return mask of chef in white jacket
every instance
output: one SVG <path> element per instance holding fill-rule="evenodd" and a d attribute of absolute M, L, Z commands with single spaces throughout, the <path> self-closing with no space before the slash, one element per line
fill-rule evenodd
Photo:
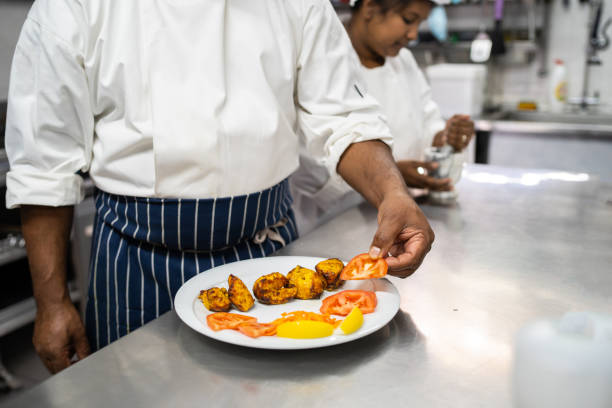
<path fill-rule="evenodd" d="M 29 13 L 16 48 L 10 82 L 6 146 L 11 168 L 7 176 L 7 207 L 20 207 L 37 308 L 33 342 L 44 363 L 53 373 L 67 367 L 74 352 L 80 359 L 171 309 L 174 295 L 185 280 L 214 266 L 243 259 L 266 256 L 297 237 L 287 178 L 298 166 L 298 146 L 300 139 L 315 160 L 326 167 L 333 178 L 343 177 L 379 209 L 379 225 L 369 250 L 372 257 L 386 256 L 392 274 L 408 276 L 418 267 L 434 239 L 428 222 L 408 194 L 390 152 L 391 136 L 375 101 L 362 90 L 358 72 L 350 57 L 350 42 L 328 0 L 181 0 L 37 0 Z M 66 284 L 66 259 L 73 207 L 83 198 L 82 175 L 87 172 L 96 185 L 96 214 L 85 327 L 70 301 Z"/>
<path fill-rule="evenodd" d="M 353 56 L 359 63 L 367 92 L 379 101 L 394 139 L 393 144 L 393 155 L 408 186 L 433 190 L 449 190 L 453 188 L 450 179 L 437 179 L 422 173 L 424 169 L 432 170 L 431 164 L 422 162 L 425 148 L 431 146 L 442 146 L 448 143 L 457 151 L 462 151 L 469 143 L 474 132 L 473 123 L 467 115 L 456 115 L 446 121 L 442 118 L 438 106 L 432 99 L 429 85 L 411 53 L 405 46 L 417 38 L 419 24 L 427 18 L 434 4 L 444 4 L 445 0 L 351 0 L 352 14 L 346 26 L 355 51 Z M 300 168 L 290 180 L 298 226 L 302 235 L 363 199 L 346 182 L 330 177 L 328 171 L 309 155 L 302 155 Z"/>

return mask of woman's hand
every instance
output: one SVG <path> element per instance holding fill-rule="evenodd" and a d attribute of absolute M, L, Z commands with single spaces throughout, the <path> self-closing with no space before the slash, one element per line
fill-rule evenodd
<path fill-rule="evenodd" d="M 453 147 L 455 151 L 461 151 L 466 147 L 467 147 L 474 134 L 474 124 L 469 115 L 454 115 L 447 121 L 445 131 L 446 143 Z"/>
<path fill-rule="evenodd" d="M 426 188 L 433 191 L 448 191 L 453 189 L 450 178 L 446 178 L 440 179 L 429 176 L 438 166 L 438 163 L 407 160 L 403 161 L 398 161 L 397 165 L 408 187 L 417 188 Z"/>

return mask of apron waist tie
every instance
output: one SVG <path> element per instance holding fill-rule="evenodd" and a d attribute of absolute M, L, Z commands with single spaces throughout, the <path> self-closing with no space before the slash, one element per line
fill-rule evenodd
<path fill-rule="evenodd" d="M 278 231 L 273 228 L 279 228 L 285 226 L 288 222 L 288 218 L 281 218 L 278 222 L 259 231 L 257 231 L 253 239 L 254 244 L 259 244 L 263 243 L 267 239 L 269 239 L 278 242 L 283 246 L 287 245 L 286 244 L 284 239 Z"/>

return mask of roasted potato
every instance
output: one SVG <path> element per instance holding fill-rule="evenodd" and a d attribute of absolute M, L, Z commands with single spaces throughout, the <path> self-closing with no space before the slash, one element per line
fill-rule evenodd
<path fill-rule="evenodd" d="M 228 278 L 229 291 L 229 299 L 232 305 L 242 312 L 245 312 L 252 308 L 254 304 L 254 299 L 245 284 L 237 277 L 231 274 L 230 274 Z"/>
<path fill-rule="evenodd" d="M 214 287 L 207 290 L 201 290 L 199 297 L 202 301 L 204 305 L 208 310 L 218 312 L 226 312 L 230 309 L 231 305 L 228 293 L 225 288 Z"/>
<path fill-rule="evenodd" d="M 289 280 L 290 284 L 294 285 L 297 289 L 296 298 L 303 299 L 310 299 L 319 298 L 327 285 L 326 281 L 323 275 L 318 272 L 302 267 L 298 265 L 288 273 L 287 277 Z"/>
<path fill-rule="evenodd" d="M 326 290 L 330 291 L 338 288 L 343 285 L 345 281 L 340 278 L 340 274 L 344 266 L 343 262 L 341 260 L 334 258 L 319 262 L 315 267 L 316 271 L 323 275 L 327 283 Z"/>
<path fill-rule="evenodd" d="M 262 303 L 269 304 L 283 304 L 294 298 L 297 292 L 297 288 L 289 283 L 289 279 L 277 271 L 260 277 L 256 280 L 253 286 L 253 293 L 258 300 Z"/>

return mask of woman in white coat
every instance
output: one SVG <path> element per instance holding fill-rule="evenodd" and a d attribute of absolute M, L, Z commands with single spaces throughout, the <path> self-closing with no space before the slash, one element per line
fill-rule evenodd
<path fill-rule="evenodd" d="M 451 145 L 455 151 L 462 151 L 469 143 L 474 132 L 474 126 L 468 115 L 456 115 L 445 121 L 431 96 L 431 92 L 423 74 L 406 45 L 417 38 L 419 24 L 428 17 L 434 3 L 439 4 L 444 0 L 351 0 L 352 14 L 350 20 L 345 25 L 355 51 L 354 58 L 358 59 L 367 92 L 378 100 L 393 136 L 393 155 L 406 183 L 410 187 L 441 191 L 453 189 L 450 179 L 437 179 L 423 174 L 423 170 L 432 170 L 431 164 L 422 162 L 425 147 Z M 330 179 L 327 172 L 315 159 L 302 155 L 300 168 L 290 179 L 298 227 L 302 235 L 362 199 L 345 183 Z"/>

